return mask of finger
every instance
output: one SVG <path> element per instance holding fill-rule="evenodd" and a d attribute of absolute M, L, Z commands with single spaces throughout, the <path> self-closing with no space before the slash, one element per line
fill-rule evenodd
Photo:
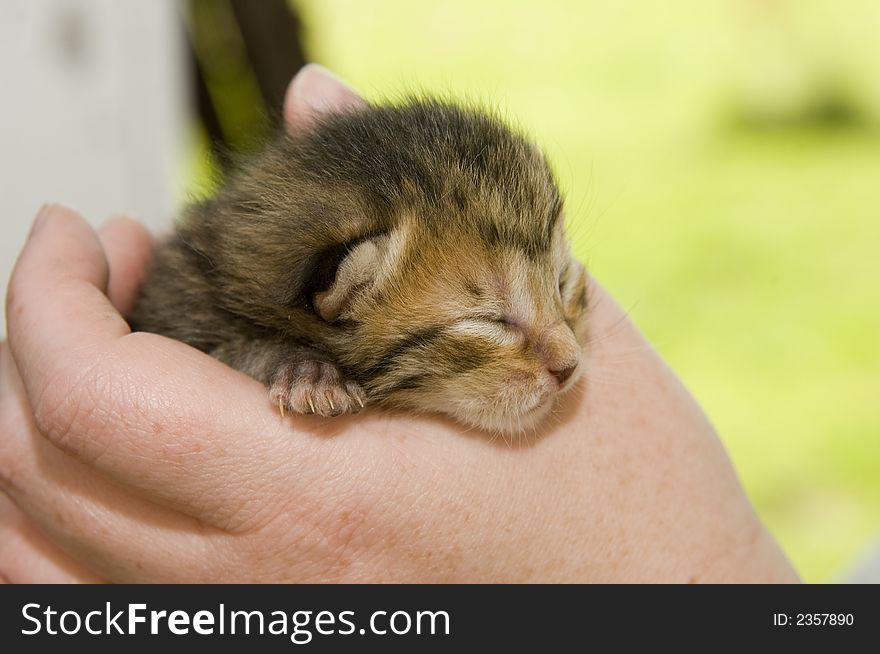
<path fill-rule="evenodd" d="M 226 533 L 131 495 L 60 452 L 37 435 L 11 444 L 3 443 L 0 465 L 0 487 L 40 530 L 69 556 L 108 580 L 116 582 L 146 582 L 209 581 L 222 578 L 222 571 L 214 563 L 231 561 L 233 552 L 230 539 Z"/>
<path fill-rule="evenodd" d="M 129 328 L 105 295 L 108 278 L 107 260 L 97 236 L 83 219 L 73 212 L 57 205 L 50 205 L 40 213 L 12 274 L 8 288 L 6 309 L 10 349 L 24 380 L 32 405 L 38 405 L 41 396 L 46 389 L 93 359 L 94 348 L 130 332 Z"/>
<path fill-rule="evenodd" d="M 230 561 L 230 537 L 223 532 L 134 496 L 57 449 L 37 433 L 23 391 L 8 368 L 10 358 L 0 349 L 3 385 L 0 401 L 0 432 L 5 436 L 0 442 L 0 488 L 54 544 L 71 558 L 105 578 L 115 581 L 179 581 L 182 570 L 190 580 L 219 579 L 219 571 L 210 567 L 213 561 Z M 21 537 L 6 550 L 7 559 L 22 563 L 21 556 L 36 562 L 38 553 L 24 541 L 22 529 L 13 528 Z M 15 572 L 0 559 L 1 570 Z"/>
<path fill-rule="evenodd" d="M 98 238 L 80 217 L 66 209 L 51 206 L 39 219 L 12 276 L 8 300 L 9 344 L 40 432 L 56 446 L 119 482 L 141 490 L 152 500 L 228 529 L 246 529 L 264 512 L 267 484 L 286 485 L 280 462 L 293 460 L 306 469 L 288 426 L 272 412 L 262 386 L 186 345 L 149 334 L 133 334 L 103 293 L 107 283 L 107 262 Z"/>
<path fill-rule="evenodd" d="M 263 386 L 186 345 L 151 334 L 132 333 L 104 294 L 107 283 L 107 262 L 98 240 L 86 223 L 73 212 L 55 206 L 42 215 L 13 273 L 8 301 L 10 348 L 21 375 L 39 432 L 58 448 L 118 482 L 141 491 L 148 499 L 229 530 L 245 530 L 266 519 L 268 489 L 293 494 L 292 483 L 306 489 L 326 464 L 329 447 L 326 439 L 298 434 L 272 410 Z M 300 420 L 297 427 L 314 425 L 316 421 Z"/>
<path fill-rule="evenodd" d="M 152 501 L 229 531 L 245 531 L 257 528 L 270 518 L 278 494 L 304 505 L 303 493 L 335 458 L 333 452 L 342 448 L 315 433 L 305 432 L 305 424 L 318 422 L 298 418 L 296 431 L 270 404 L 266 390 L 261 384 L 186 345 L 154 334 L 134 333 L 108 347 L 86 375 L 79 375 L 76 390 L 43 403 L 40 430 L 55 446 L 113 480 L 134 489 Z"/>
<path fill-rule="evenodd" d="M 0 572 L 11 583 L 100 583 L 102 579 L 72 559 L 40 533 L 8 497 L 0 493 Z"/>
<path fill-rule="evenodd" d="M 109 278 L 107 294 L 114 307 L 123 315 L 127 315 L 131 310 L 137 297 L 137 292 L 147 275 L 152 258 L 154 243 L 152 236 L 146 228 L 136 221 L 126 217 L 114 217 L 100 228 L 98 234 L 109 265 Z"/>

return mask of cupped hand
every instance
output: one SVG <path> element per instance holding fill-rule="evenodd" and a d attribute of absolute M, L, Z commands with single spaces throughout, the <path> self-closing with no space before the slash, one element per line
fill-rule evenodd
<path fill-rule="evenodd" d="M 14 581 L 84 581 L 155 582 L 274 581 L 492 582 L 521 581 L 796 581 L 796 575 L 755 514 L 714 431 L 690 395 L 604 291 L 594 282 L 591 297 L 591 331 L 585 380 L 562 399 L 557 414 L 538 431 L 510 443 L 434 418 L 370 411 L 352 418 L 281 417 L 260 384 L 186 345 L 153 334 L 131 333 L 124 319 L 149 263 L 151 238 L 136 222 L 116 220 L 97 236 L 77 214 L 55 205 L 42 211 L 13 273 L 7 296 L 8 344 L 0 349 L 0 489 L 12 502 L 0 500 L 0 575 Z"/>

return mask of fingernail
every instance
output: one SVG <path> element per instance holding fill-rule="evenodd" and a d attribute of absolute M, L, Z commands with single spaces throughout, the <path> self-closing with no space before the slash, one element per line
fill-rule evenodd
<path fill-rule="evenodd" d="M 42 205 L 33 222 L 28 238 L 33 237 L 42 227 L 45 223 L 47 217 L 50 213 L 53 205 L 48 203 Z"/>

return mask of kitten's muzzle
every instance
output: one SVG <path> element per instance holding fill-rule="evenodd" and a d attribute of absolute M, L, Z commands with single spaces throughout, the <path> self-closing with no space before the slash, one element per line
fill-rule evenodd
<path fill-rule="evenodd" d="M 554 378 L 560 389 L 576 373 L 580 362 L 580 346 L 570 328 L 563 322 L 559 321 L 544 329 L 536 339 L 533 346 L 534 350 L 550 377 Z"/>

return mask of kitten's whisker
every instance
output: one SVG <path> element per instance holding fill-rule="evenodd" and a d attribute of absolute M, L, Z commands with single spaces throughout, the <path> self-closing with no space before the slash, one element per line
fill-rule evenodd
<path fill-rule="evenodd" d="M 624 378 L 617 378 L 605 376 L 593 376 L 590 381 L 596 385 L 616 387 L 627 387 L 631 382 L 631 380 Z"/>
<path fill-rule="evenodd" d="M 618 320 L 607 328 L 601 333 L 597 335 L 593 333 L 588 334 L 587 339 L 587 345 L 597 345 L 614 336 L 625 326 L 625 321 L 629 314 L 627 312 L 623 317 Z"/>
<path fill-rule="evenodd" d="M 641 353 L 652 350 L 652 347 L 647 343 L 635 346 L 628 348 L 623 348 L 615 350 L 601 352 L 601 358 L 610 358 L 619 355 L 623 355 L 637 353 Z"/>

